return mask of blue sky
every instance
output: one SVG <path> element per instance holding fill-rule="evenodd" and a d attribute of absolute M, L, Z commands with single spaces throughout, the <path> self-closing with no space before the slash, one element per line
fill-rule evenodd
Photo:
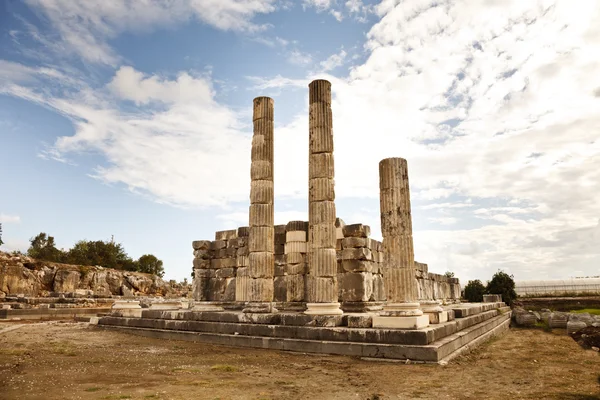
<path fill-rule="evenodd" d="M 252 98 L 263 95 L 275 98 L 275 157 L 276 223 L 307 218 L 308 132 L 307 83 L 321 77 L 332 81 L 338 215 L 348 223 L 362 222 L 371 225 L 374 237 L 380 237 L 377 166 L 382 157 L 403 157 L 409 160 L 416 258 L 438 273 L 452 269 L 460 279 L 487 279 L 499 268 L 514 274 L 517 280 L 597 275 L 600 258 L 600 75 L 600 7 L 596 1 L 579 1 L 576 8 L 564 1 L 529 2 L 302 0 L 113 1 L 8 0 L 0 4 L 0 214 L 4 232 L 2 250 L 26 250 L 29 238 L 43 231 L 55 236 L 59 247 L 69 248 L 77 239 L 108 240 L 113 235 L 134 258 L 149 252 L 164 260 L 167 278 L 189 278 L 192 262 L 191 240 L 213 238 L 214 231 L 247 225 Z"/>

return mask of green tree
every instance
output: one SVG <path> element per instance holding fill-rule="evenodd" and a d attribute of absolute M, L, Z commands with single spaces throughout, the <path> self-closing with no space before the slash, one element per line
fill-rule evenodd
<path fill-rule="evenodd" d="M 2 240 L 2 225 L 0 222 L 0 246 L 1 246 L 5 243 Z"/>
<path fill-rule="evenodd" d="M 444 276 L 448 278 L 454 278 L 455 276 L 454 272 L 448 271 L 446 272 L 445 272 Z"/>
<path fill-rule="evenodd" d="M 53 262 L 63 262 L 65 258 L 65 253 L 55 247 L 54 237 L 42 232 L 35 237 L 30 239 L 31 244 L 27 252 L 28 256 L 38 259 Z"/>
<path fill-rule="evenodd" d="M 141 272 L 153 274 L 158 276 L 162 278 L 164 274 L 163 262 L 153 255 L 149 254 L 145 254 L 140 257 L 137 262 L 138 266 L 138 271 Z"/>
<path fill-rule="evenodd" d="M 137 264 L 127 254 L 121 244 L 112 242 L 80 240 L 69 251 L 66 257 L 69 263 L 83 265 L 98 265 L 106 268 L 110 268 L 122 270 L 137 270 Z"/>
<path fill-rule="evenodd" d="M 518 297 L 515 291 L 515 284 L 513 275 L 510 275 L 500 270 L 494 274 L 491 281 L 488 282 L 487 287 L 487 293 L 492 294 L 498 294 L 502 295 L 502 299 L 507 305 L 512 306 L 513 301 Z"/>
<path fill-rule="evenodd" d="M 483 296 L 486 292 L 486 288 L 480 280 L 470 280 L 467 284 L 464 289 L 464 298 L 470 302 L 483 302 Z"/>

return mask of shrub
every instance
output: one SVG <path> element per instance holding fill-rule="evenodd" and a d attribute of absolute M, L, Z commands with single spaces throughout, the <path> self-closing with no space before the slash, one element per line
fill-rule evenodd
<path fill-rule="evenodd" d="M 487 287 L 487 293 L 492 294 L 498 294 L 502 295 L 502 299 L 507 305 L 512 306 L 513 301 L 518 297 L 515 291 L 515 284 L 513 275 L 510 275 L 500 270 L 494 274 L 491 281 L 488 282 Z"/>
<path fill-rule="evenodd" d="M 464 298 L 470 302 L 483 302 L 483 296 L 486 292 L 486 288 L 480 280 L 470 280 L 464 289 Z"/>

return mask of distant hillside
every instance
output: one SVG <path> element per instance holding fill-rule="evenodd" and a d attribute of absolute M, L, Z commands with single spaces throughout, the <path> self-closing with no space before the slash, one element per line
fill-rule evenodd
<path fill-rule="evenodd" d="M 114 295 L 132 296 L 137 295 L 185 296 L 189 289 L 189 285 L 169 283 L 164 281 L 156 275 L 105 268 L 98 266 L 84 266 L 64 264 L 37 260 L 23 255 L 16 255 L 0 252 L 0 296 L 22 294 L 29 296 L 48 296 L 52 293 L 66 293 L 88 291 L 87 294 L 97 297 L 106 297 Z"/>

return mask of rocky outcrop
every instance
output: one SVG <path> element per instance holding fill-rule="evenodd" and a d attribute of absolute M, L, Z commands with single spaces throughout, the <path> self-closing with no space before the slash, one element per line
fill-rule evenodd
<path fill-rule="evenodd" d="M 179 296 L 183 295 L 187 288 L 182 285 L 166 282 L 154 275 L 135 272 L 115 270 L 96 266 L 80 266 L 40 261 L 21 255 L 16 255 L 0 252 L 0 296 L 22 294 L 29 296 L 47 296 L 51 293 L 69 293 L 84 290 L 91 291 L 95 297 L 109 297 L 113 295 L 133 296 L 138 295 Z"/>

